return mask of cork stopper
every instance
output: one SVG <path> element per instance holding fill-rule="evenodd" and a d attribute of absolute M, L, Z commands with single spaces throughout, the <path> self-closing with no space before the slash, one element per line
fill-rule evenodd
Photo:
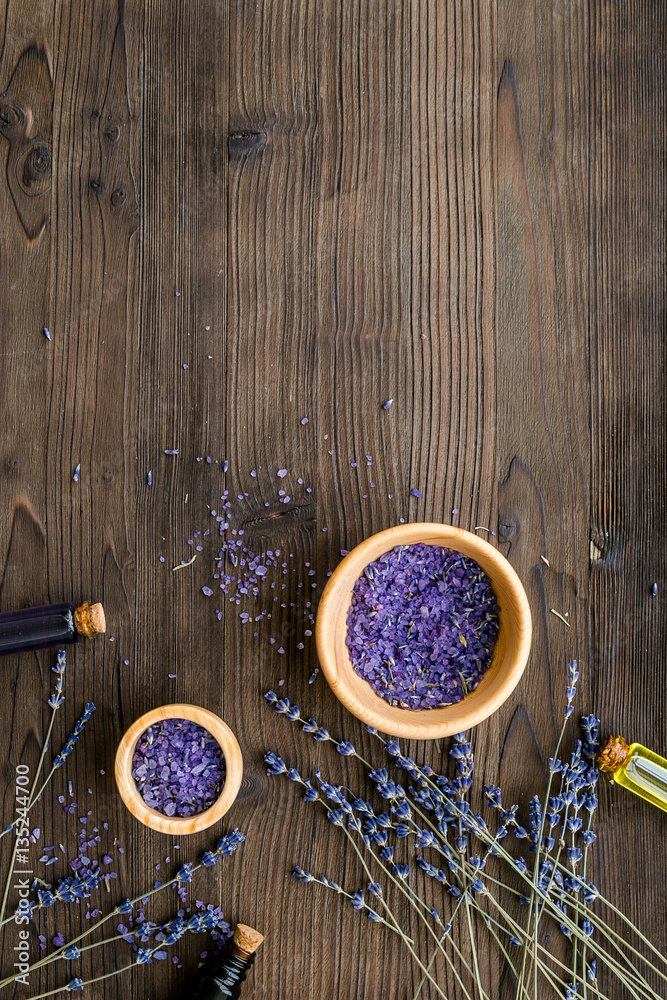
<path fill-rule="evenodd" d="M 104 633 L 106 630 L 106 621 L 103 607 L 101 603 L 96 603 L 91 605 L 85 601 L 83 604 L 75 609 L 74 615 L 76 628 L 79 634 L 87 637 L 91 637 L 98 633 Z"/>
<path fill-rule="evenodd" d="M 264 936 L 254 929 L 246 925 L 238 923 L 235 929 L 233 939 L 234 944 L 242 951 L 249 955 L 254 953 L 259 947 L 264 940 Z"/>
<path fill-rule="evenodd" d="M 628 756 L 628 745 L 623 738 L 610 736 L 601 745 L 595 758 L 595 761 L 600 770 L 613 773 L 619 770 Z"/>

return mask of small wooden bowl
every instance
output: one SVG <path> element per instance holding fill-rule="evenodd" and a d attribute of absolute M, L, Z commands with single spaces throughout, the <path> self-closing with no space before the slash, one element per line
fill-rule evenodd
<path fill-rule="evenodd" d="M 410 739 L 434 739 L 462 732 L 476 725 L 496 711 L 517 685 L 526 666 L 531 644 L 532 627 L 530 610 L 524 589 L 515 571 L 500 552 L 484 540 L 469 532 L 449 525 L 423 522 L 400 525 L 371 536 L 350 552 L 335 569 L 322 594 L 316 618 L 316 643 L 320 664 L 332 691 L 349 711 L 362 721 L 385 733 Z M 440 546 L 456 550 L 477 561 L 489 578 L 499 605 L 499 633 L 490 665 L 476 689 L 456 704 L 440 708 L 413 710 L 394 707 L 375 693 L 369 683 L 357 674 L 352 665 L 346 643 L 348 613 L 355 584 L 366 566 L 397 546 L 416 543 Z"/>
<path fill-rule="evenodd" d="M 208 710 L 190 704 L 172 704 L 159 707 L 141 716 L 125 733 L 118 747 L 115 762 L 115 779 L 122 800 L 133 815 L 141 822 L 152 829 L 175 836 L 181 836 L 199 832 L 215 824 L 229 809 L 235 800 L 241 785 L 243 770 L 242 754 L 235 735 L 222 719 Z M 147 728 L 167 718 L 178 718 L 192 721 L 208 731 L 215 738 L 223 752 L 226 766 L 225 780 L 220 796 L 207 810 L 190 817 L 169 817 L 148 806 L 142 797 L 132 776 L 132 761 L 137 742 Z"/>

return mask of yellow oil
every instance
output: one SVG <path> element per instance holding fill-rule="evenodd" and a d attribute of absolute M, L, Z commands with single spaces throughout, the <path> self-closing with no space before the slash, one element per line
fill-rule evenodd
<path fill-rule="evenodd" d="M 667 812 L 667 760 L 654 753 L 640 744 L 634 743 L 628 747 L 628 755 L 622 766 L 611 775 L 613 780 L 661 809 Z"/>

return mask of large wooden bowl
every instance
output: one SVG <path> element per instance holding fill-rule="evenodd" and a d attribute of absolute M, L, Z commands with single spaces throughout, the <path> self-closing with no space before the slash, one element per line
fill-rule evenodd
<path fill-rule="evenodd" d="M 361 543 L 346 556 L 332 574 L 322 594 L 316 618 L 316 644 L 321 667 L 332 690 L 345 707 L 359 719 L 385 733 L 411 739 L 435 739 L 464 731 L 476 725 L 496 711 L 517 685 L 525 668 L 530 650 L 532 630 L 530 610 L 524 589 L 515 571 L 500 552 L 478 536 L 450 525 L 423 522 L 402 525 L 377 533 Z M 443 546 L 457 551 L 477 561 L 489 578 L 499 605 L 499 633 L 491 663 L 476 689 L 455 705 L 423 710 L 413 710 L 394 707 L 375 693 L 369 683 L 354 671 L 346 644 L 347 618 L 354 586 L 366 566 L 394 547 L 417 543 Z"/>
<path fill-rule="evenodd" d="M 117 750 L 115 762 L 115 778 L 120 795 L 130 812 L 143 824 L 155 830 L 175 836 L 181 836 L 196 833 L 217 823 L 233 804 L 241 785 L 243 770 L 242 756 L 238 742 L 233 732 L 220 717 L 202 707 L 186 704 L 172 704 L 159 707 L 141 716 L 125 733 Z M 137 741 L 147 728 L 167 718 L 185 719 L 196 723 L 209 732 L 215 738 L 223 752 L 226 766 L 225 780 L 220 796 L 207 810 L 190 817 L 169 817 L 148 806 L 142 797 L 132 776 L 132 761 Z"/>

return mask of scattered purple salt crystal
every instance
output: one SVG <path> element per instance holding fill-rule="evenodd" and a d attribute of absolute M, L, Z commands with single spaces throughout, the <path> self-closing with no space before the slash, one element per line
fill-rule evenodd
<path fill-rule="evenodd" d="M 422 494 L 421 491 L 416 488 L 412 488 L 410 492 L 411 492 L 411 495 L 417 498 L 421 498 Z"/>
<path fill-rule="evenodd" d="M 358 466 L 358 462 L 354 460 L 350 462 L 351 469 L 352 468 L 357 468 Z"/>
<path fill-rule="evenodd" d="M 172 679 L 176 679 L 177 678 L 177 674 L 175 673 L 169 673 L 168 676 L 168 678 Z"/>
<path fill-rule="evenodd" d="M 188 370 L 188 364 L 184 363 L 183 362 L 183 366 L 182 366 L 184 370 Z"/>
<path fill-rule="evenodd" d="M 150 486 L 152 485 L 152 472 L 150 469 L 147 474 L 147 485 Z"/>
<path fill-rule="evenodd" d="M 204 728 L 189 720 L 169 718 L 147 729 L 138 740 L 133 758 L 132 775 L 146 804 L 167 816 L 187 817 L 199 814 L 212 805 L 220 795 L 225 776 L 225 761 L 221 748 L 213 736 Z"/>
<path fill-rule="evenodd" d="M 213 595 L 213 591 L 210 587 L 206 586 L 202 586 L 202 591 L 205 596 L 210 597 Z"/>
<path fill-rule="evenodd" d="M 283 686 L 285 682 L 284 677 L 283 679 L 279 679 L 278 684 L 278 686 Z"/>
<path fill-rule="evenodd" d="M 452 509 L 452 515 L 457 515 L 459 512 L 458 507 L 457 509 L 456 507 Z"/>
<path fill-rule="evenodd" d="M 311 684 L 314 682 L 319 672 L 319 668 L 315 668 L 315 669 L 311 675 L 310 675 L 308 683 Z"/>
<path fill-rule="evenodd" d="M 354 670 L 370 684 L 374 691 L 394 706 L 417 710 L 439 707 L 457 702 L 476 687 L 490 663 L 498 633 L 498 606 L 489 581 L 477 563 L 453 550 L 421 544 L 396 547 L 367 566 L 355 585 L 348 615 L 346 643 Z"/>
<path fill-rule="evenodd" d="M 48 328 L 44 326 L 43 330 L 44 334 L 47 339 L 47 340 L 51 341 L 52 337 L 50 332 Z"/>
<path fill-rule="evenodd" d="M 165 449 L 164 452 L 165 455 L 178 455 L 179 453 L 179 449 Z"/>
<path fill-rule="evenodd" d="M 223 473 L 228 471 L 229 464 L 227 460 L 223 460 L 222 465 L 222 469 Z"/>
<path fill-rule="evenodd" d="M 301 424 L 304 425 L 308 424 L 308 417 L 303 417 L 301 420 Z"/>
<path fill-rule="evenodd" d="M 288 470 L 286 469 L 279 469 L 277 473 L 277 477 L 279 478 L 283 478 L 288 475 Z"/>

